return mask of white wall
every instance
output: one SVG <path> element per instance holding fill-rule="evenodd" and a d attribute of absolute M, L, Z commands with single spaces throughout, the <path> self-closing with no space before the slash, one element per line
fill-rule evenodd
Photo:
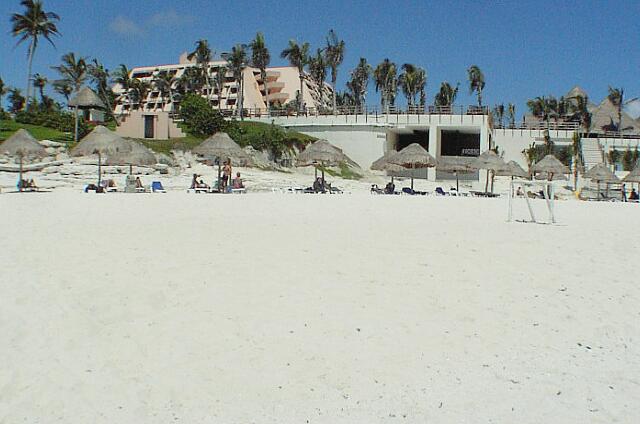
<path fill-rule="evenodd" d="M 336 126 L 332 127 L 320 126 L 313 126 L 309 127 L 296 127 L 295 130 L 308 135 L 329 141 L 332 144 L 340 148 L 363 169 L 368 169 L 372 163 L 383 155 L 385 151 L 386 136 L 386 132 L 384 128 L 376 127 L 364 127 Z"/>
<path fill-rule="evenodd" d="M 498 146 L 500 152 L 505 152 L 503 157 L 506 162 L 513 160 L 522 166 L 526 171 L 527 167 L 526 158 L 521 152 L 529 147 L 531 143 L 542 144 L 544 137 L 544 130 L 514 129 L 494 129 L 493 136 L 494 145 Z M 558 130 L 550 130 L 549 135 L 555 143 L 571 142 L 573 135 L 573 131 Z"/>

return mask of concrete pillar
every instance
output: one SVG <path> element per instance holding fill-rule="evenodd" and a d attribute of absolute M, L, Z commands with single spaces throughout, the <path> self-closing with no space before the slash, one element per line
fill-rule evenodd
<path fill-rule="evenodd" d="M 433 157 L 437 159 L 440 155 L 441 149 L 441 129 L 437 126 L 433 125 L 429 127 L 429 147 L 428 151 Z M 434 168 L 430 168 L 428 172 L 428 181 L 436 181 L 436 172 Z"/>

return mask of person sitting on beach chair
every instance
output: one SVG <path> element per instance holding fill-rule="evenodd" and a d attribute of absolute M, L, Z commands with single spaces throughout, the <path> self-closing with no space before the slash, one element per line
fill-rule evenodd
<path fill-rule="evenodd" d="M 383 194 L 385 193 L 384 190 L 380 189 L 377 185 L 378 184 L 373 184 L 371 187 L 370 192 L 373 194 Z"/>
<path fill-rule="evenodd" d="M 384 192 L 386 193 L 384 194 L 395 194 L 395 187 L 394 183 L 390 181 L 390 182 L 386 184 Z"/>
<path fill-rule="evenodd" d="M 636 188 L 632 188 L 631 192 L 628 198 L 628 200 L 634 202 L 638 202 L 639 200 L 639 196 L 635 189 Z"/>
<path fill-rule="evenodd" d="M 135 184 L 135 188 L 138 189 L 144 188 L 141 180 L 140 177 L 136 177 Z"/>
<path fill-rule="evenodd" d="M 33 191 L 37 190 L 38 187 L 33 179 L 32 179 L 27 180 L 23 179 L 18 182 L 17 187 L 19 189 Z"/>
<path fill-rule="evenodd" d="M 443 190 L 443 188 L 442 187 L 436 187 L 435 192 L 436 195 L 439 195 L 444 196 L 448 194 Z"/>
<path fill-rule="evenodd" d="M 320 177 L 318 177 L 314 182 L 313 187 L 313 191 L 316 193 L 325 193 L 325 185 L 323 179 Z"/>
<path fill-rule="evenodd" d="M 232 180 L 232 189 L 236 190 L 243 189 L 245 188 L 242 180 L 240 172 L 237 172 L 236 176 L 237 177 Z"/>

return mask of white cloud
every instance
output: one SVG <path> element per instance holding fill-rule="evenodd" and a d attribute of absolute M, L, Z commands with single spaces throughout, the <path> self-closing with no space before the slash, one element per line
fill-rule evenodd
<path fill-rule="evenodd" d="M 138 35 L 144 32 L 141 27 L 131 20 L 125 17 L 121 16 L 117 16 L 110 24 L 110 29 L 114 32 L 118 34 L 126 36 L 131 35 Z"/>
<path fill-rule="evenodd" d="M 122 36 L 140 35 L 160 27 L 165 28 L 174 28 L 190 24 L 195 21 L 195 17 L 187 14 L 181 14 L 173 10 L 169 10 L 155 13 L 141 23 L 137 23 L 130 19 L 121 15 L 116 17 L 110 24 L 110 30 Z"/>

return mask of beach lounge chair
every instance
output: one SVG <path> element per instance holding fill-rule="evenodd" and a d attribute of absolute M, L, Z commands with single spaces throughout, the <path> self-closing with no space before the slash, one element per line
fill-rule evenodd
<path fill-rule="evenodd" d="M 16 187 L 19 191 L 21 187 L 23 192 L 34 192 L 38 191 L 38 187 L 37 186 L 33 180 L 27 180 L 21 179 L 16 185 Z"/>
<path fill-rule="evenodd" d="M 210 188 L 206 187 L 194 187 L 196 188 L 191 188 L 187 189 L 187 193 L 199 194 L 200 193 L 208 193 L 212 192 Z"/>
<path fill-rule="evenodd" d="M 232 194 L 245 194 L 246 192 L 246 188 L 232 188 L 231 191 Z"/>
<path fill-rule="evenodd" d="M 151 187 L 152 192 L 155 193 L 166 193 L 166 191 L 163 187 L 161 182 L 159 181 L 153 181 Z"/>
<path fill-rule="evenodd" d="M 436 195 L 441 196 L 445 196 L 449 194 L 445 192 L 442 187 L 436 187 L 435 192 Z"/>
<path fill-rule="evenodd" d="M 377 186 L 377 184 L 372 184 L 374 185 L 371 185 L 370 193 L 373 194 L 385 194 L 385 191 Z"/>

